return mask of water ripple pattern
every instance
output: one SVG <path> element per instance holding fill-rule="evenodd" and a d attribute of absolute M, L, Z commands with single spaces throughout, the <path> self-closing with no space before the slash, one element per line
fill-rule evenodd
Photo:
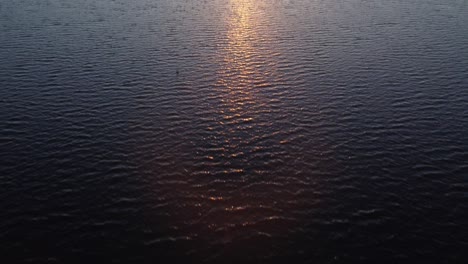
<path fill-rule="evenodd" d="M 0 252 L 7 263 L 81 263 L 94 261 L 121 263 L 153 263 L 164 258 L 191 263 L 264 263 L 292 261 L 302 263 L 466 263 L 468 243 L 468 3 L 463 0 L 436 1 L 370 0 L 64 0 L 5 0 L 0 3 L 0 162 Z"/>

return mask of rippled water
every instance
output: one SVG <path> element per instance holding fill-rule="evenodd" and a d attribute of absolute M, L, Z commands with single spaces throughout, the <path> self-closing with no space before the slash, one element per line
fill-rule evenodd
<path fill-rule="evenodd" d="M 376 261 L 380 263 L 462 263 L 468 260 L 468 15 L 468 2 L 461 0 L 329 0 L 43 0 L 5 0 L 0 3 L 0 210 L 0 251 L 5 262 L 62 263 L 84 263 L 93 260 L 124 263 L 156 263 L 162 259 L 191 262 L 235 263 L 283 261 L 315 263 L 342 263 Z"/>

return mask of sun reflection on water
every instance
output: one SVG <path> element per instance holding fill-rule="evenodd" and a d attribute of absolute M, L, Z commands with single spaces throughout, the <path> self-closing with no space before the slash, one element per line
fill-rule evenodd
<path fill-rule="evenodd" d="M 222 117 L 217 123 L 223 127 L 221 136 L 224 140 L 222 156 L 227 158 L 226 166 L 231 168 L 225 172 L 244 174 L 246 169 L 245 161 L 242 157 L 256 147 L 254 141 L 261 131 L 258 127 L 258 117 L 262 110 L 267 111 L 265 103 L 258 92 L 258 88 L 262 85 L 269 85 L 265 75 L 271 74 L 271 69 L 265 68 L 266 63 L 262 53 L 261 44 L 265 41 L 267 29 L 258 27 L 259 21 L 264 19 L 257 4 L 253 1 L 245 0 L 231 0 L 226 28 L 225 44 L 221 50 L 220 68 L 217 74 L 216 87 L 222 91 L 220 113 Z M 244 161 L 236 164 L 229 159 L 240 159 Z M 262 21 L 262 25 L 268 24 Z"/>

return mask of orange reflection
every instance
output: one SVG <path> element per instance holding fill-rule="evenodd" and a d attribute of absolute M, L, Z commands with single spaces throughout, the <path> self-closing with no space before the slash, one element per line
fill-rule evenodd
<path fill-rule="evenodd" d="M 265 19 L 256 1 L 246 0 L 231 0 L 227 23 L 227 33 L 225 37 L 225 43 L 221 51 L 221 66 L 217 74 L 218 79 L 216 85 L 222 93 L 220 112 L 222 117 L 217 124 L 223 126 L 221 135 L 224 140 L 223 151 L 221 155 L 228 159 L 238 159 L 248 152 L 248 148 L 254 146 L 253 139 L 256 135 L 255 128 L 258 115 L 266 106 L 258 92 L 259 87 L 269 84 L 265 78 L 266 73 L 272 71 L 268 66 L 261 46 L 265 41 L 266 26 Z M 242 175 L 246 172 L 243 163 L 231 163 L 227 167 L 224 163 L 226 173 L 236 173 Z"/>

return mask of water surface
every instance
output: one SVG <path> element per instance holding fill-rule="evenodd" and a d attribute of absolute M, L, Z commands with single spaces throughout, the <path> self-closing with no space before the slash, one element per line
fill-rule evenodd
<path fill-rule="evenodd" d="M 291 261 L 298 263 L 462 263 L 468 260 L 468 66 L 468 2 L 461 0 L 385 0 L 215 0 L 46 0 L 8 0 L 0 2 L 0 210 L 0 252 L 7 263 L 80 263 L 94 261 L 125 263 L 152 263 L 170 258 L 172 262 L 253 263 Z"/>

